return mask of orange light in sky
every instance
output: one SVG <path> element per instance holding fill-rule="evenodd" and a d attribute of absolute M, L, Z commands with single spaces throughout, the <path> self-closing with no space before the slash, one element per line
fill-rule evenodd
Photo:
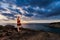
<path fill-rule="evenodd" d="M 21 23 L 27 23 L 29 22 L 25 21 L 21 20 Z"/>

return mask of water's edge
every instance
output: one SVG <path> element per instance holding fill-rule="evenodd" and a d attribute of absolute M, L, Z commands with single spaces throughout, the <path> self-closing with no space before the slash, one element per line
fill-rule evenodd
<path fill-rule="evenodd" d="M 51 27 L 47 26 L 50 24 L 46 23 L 31 23 L 29 24 L 22 24 L 23 29 L 24 28 L 27 28 L 35 30 L 40 30 L 48 32 L 59 33 L 60 33 L 60 28 Z M 13 26 L 17 27 L 16 24 L 7 24 L 10 25 L 15 25 Z"/>

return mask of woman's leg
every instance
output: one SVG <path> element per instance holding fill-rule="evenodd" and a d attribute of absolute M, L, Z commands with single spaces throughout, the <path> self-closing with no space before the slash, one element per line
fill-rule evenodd
<path fill-rule="evenodd" d="M 18 25 L 17 30 L 19 33 L 19 27 Z"/>

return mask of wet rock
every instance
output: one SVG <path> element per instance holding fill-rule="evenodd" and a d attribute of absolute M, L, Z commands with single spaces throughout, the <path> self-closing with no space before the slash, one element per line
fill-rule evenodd
<path fill-rule="evenodd" d="M 49 27 L 53 27 L 60 28 L 60 22 L 54 22 L 56 23 L 51 23 L 50 22 Z"/>

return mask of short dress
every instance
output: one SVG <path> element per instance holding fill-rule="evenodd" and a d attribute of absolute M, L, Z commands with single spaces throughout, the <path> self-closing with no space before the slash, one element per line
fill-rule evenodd
<path fill-rule="evenodd" d="M 17 20 L 17 26 L 21 26 L 20 20 Z"/>

